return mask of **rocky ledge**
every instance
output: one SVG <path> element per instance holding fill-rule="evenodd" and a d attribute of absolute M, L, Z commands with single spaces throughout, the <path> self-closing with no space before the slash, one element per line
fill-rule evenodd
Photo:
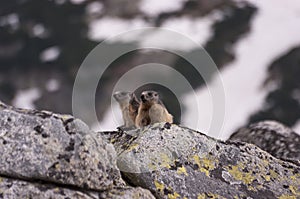
<path fill-rule="evenodd" d="M 289 147 L 286 153 L 280 153 L 284 144 L 274 144 L 271 151 L 263 145 L 250 140 L 254 144 L 249 144 L 247 139 L 237 141 L 238 137 L 236 133 L 231 140 L 225 142 L 211 138 L 199 132 L 184 127 L 162 123 L 131 131 L 99 132 L 93 132 L 81 121 L 68 115 L 62 115 L 44 111 L 26 110 L 14 108 L 1 103 L 0 108 L 0 198 L 156 198 L 257 198 L 300 198 L 300 175 L 299 152 L 299 135 L 292 133 L 293 139 L 290 138 L 291 130 L 287 128 L 272 128 L 279 123 L 261 123 L 258 129 L 272 129 L 272 134 L 285 135 L 280 137 L 280 143 L 288 143 Z M 268 141 L 269 134 L 264 134 L 259 130 L 260 140 Z"/>
<path fill-rule="evenodd" d="M 26 110 L 14 108 L 1 103 L 0 106 L 0 198 L 129 198 L 154 198 L 150 192 L 144 189 L 126 186 L 116 165 L 117 156 L 114 148 L 111 144 L 107 143 L 94 132 L 89 129 L 85 123 L 68 115 L 60 115 L 45 111 Z"/>

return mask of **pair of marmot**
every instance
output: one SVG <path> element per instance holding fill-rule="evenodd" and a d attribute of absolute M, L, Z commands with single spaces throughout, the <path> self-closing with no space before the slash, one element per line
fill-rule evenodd
<path fill-rule="evenodd" d="M 140 100 L 138 100 L 134 93 L 128 92 L 120 91 L 114 93 L 114 97 L 119 104 L 122 112 L 122 116 L 124 121 L 123 127 L 127 128 L 130 127 L 135 127 L 139 128 L 152 124 L 162 122 L 166 122 L 173 123 L 173 116 L 169 113 L 164 105 L 160 99 L 158 93 L 154 91 L 145 91 L 141 93 Z"/>

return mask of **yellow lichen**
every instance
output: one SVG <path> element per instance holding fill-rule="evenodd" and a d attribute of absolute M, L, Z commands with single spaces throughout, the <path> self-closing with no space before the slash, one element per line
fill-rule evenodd
<path fill-rule="evenodd" d="M 290 185 L 289 188 L 292 193 L 299 196 L 300 194 L 297 190 L 297 188 L 293 186 Z"/>
<path fill-rule="evenodd" d="M 262 163 L 266 166 L 270 164 L 271 163 L 267 160 L 265 159 L 261 161 L 263 162 Z"/>
<path fill-rule="evenodd" d="M 153 163 L 150 163 L 148 166 L 149 170 L 157 170 L 157 166 Z"/>
<path fill-rule="evenodd" d="M 60 164 L 55 164 L 55 166 L 54 166 L 56 170 L 58 170 L 62 167 L 61 166 Z"/>
<path fill-rule="evenodd" d="M 288 195 L 282 195 L 278 198 L 281 199 L 297 199 L 296 196 Z"/>
<path fill-rule="evenodd" d="M 181 196 L 176 192 L 172 193 L 174 194 L 168 194 L 168 198 L 171 199 L 176 199 Z"/>
<path fill-rule="evenodd" d="M 135 149 L 140 145 L 136 143 L 131 145 L 127 148 L 127 151 L 129 152 Z"/>
<path fill-rule="evenodd" d="M 186 169 L 183 165 L 181 168 L 180 166 L 177 170 L 178 175 L 179 174 L 183 174 L 187 176 L 188 176 Z"/>
<path fill-rule="evenodd" d="M 159 182 L 155 180 L 154 182 L 156 189 L 157 190 L 161 192 L 159 193 L 163 193 L 164 188 L 164 184 L 160 183 Z"/>
<path fill-rule="evenodd" d="M 291 179 L 298 184 L 300 184 L 300 174 L 295 174 L 297 175 L 293 175 L 289 178 Z"/>
<path fill-rule="evenodd" d="M 270 175 L 273 179 L 277 179 L 278 175 L 274 170 L 270 170 Z"/>
<path fill-rule="evenodd" d="M 203 194 L 199 194 L 197 198 L 198 199 L 205 199 L 205 197 L 206 197 L 204 193 Z"/>
<path fill-rule="evenodd" d="M 228 171 L 230 174 L 232 176 L 237 180 L 241 181 L 248 185 L 249 184 L 253 183 L 252 182 L 255 178 L 251 173 L 247 172 L 240 171 L 241 168 L 242 170 L 242 165 L 232 165 L 230 170 L 228 167 Z"/>
<path fill-rule="evenodd" d="M 171 162 L 171 161 L 167 154 L 163 153 L 161 155 L 160 153 L 161 166 L 165 168 L 171 168 L 170 164 Z"/>
<path fill-rule="evenodd" d="M 265 175 L 267 176 L 264 176 L 265 179 L 268 183 L 271 179 L 272 178 L 268 175 Z"/>
<path fill-rule="evenodd" d="M 110 141 L 110 143 L 115 143 L 116 139 L 114 138 L 113 137 Z"/>
<path fill-rule="evenodd" d="M 205 157 L 201 159 L 200 158 L 198 155 L 194 155 L 193 157 L 194 161 L 198 166 L 200 171 L 205 173 L 208 177 L 209 176 L 211 169 L 212 171 L 215 167 L 214 162 L 216 161 L 211 160 L 206 157 Z"/>
<path fill-rule="evenodd" d="M 60 192 L 60 190 L 57 186 L 57 188 L 54 188 L 53 191 L 56 192 Z"/>

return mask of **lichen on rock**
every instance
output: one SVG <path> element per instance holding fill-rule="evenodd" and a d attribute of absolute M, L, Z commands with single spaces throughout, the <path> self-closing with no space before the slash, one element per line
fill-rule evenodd
<path fill-rule="evenodd" d="M 280 123 L 275 121 L 271 121 L 267 120 L 268 121 L 263 121 L 252 124 L 246 127 L 241 128 L 230 136 L 229 140 L 233 140 L 245 142 L 253 144 L 259 147 L 265 151 L 280 159 L 285 160 L 293 161 L 300 164 L 300 136 L 291 129 L 284 125 Z"/>
<path fill-rule="evenodd" d="M 0 102 L 0 198 L 82 198 L 86 199 L 93 198 L 138 198 L 140 197 L 150 199 L 155 198 L 148 190 L 126 186 L 121 177 L 120 172 L 116 164 L 116 152 L 112 144 L 108 143 L 98 134 L 90 130 L 87 125 L 80 120 L 68 115 L 62 115 L 53 113 L 46 111 L 42 111 L 19 109 L 8 106 Z"/>
<path fill-rule="evenodd" d="M 300 167 L 292 163 L 282 161 L 253 145 L 239 142 L 223 142 L 209 137 L 203 134 L 187 128 L 174 125 L 167 129 L 165 124 L 161 123 L 141 129 L 127 132 L 120 132 L 110 135 L 118 154 L 118 166 L 127 181 L 135 185 L 149 189 L 158 198 L 207 198 L 211 197 L 218 198 L 241 198 L 245 197 L 260 198 L 278 198 L 282 196 L 300 197 Z"/>

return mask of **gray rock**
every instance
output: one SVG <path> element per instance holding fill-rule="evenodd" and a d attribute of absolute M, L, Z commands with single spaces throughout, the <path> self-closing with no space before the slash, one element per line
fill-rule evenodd
<path fill-rule="evenodd" d="M 76 187 L 101 191 L 111 188 L 115 185 L 121 185 L 122 181 L 120 177 L 120 173 L 116 165 L 116 154 L 112 145 L 105 142 L 99 137 L 96 138 L 95 133 L 91 131 L 83 122 L 68 115 L 60 115 L 45 111 L 26 110 L 13 108 L 1 103 L 0 106 L 0 176 L 8 176 L 11 178 L 34 180 L 41 180 L 66 185 L 76 186 Z"/>
<path fill-rule="evenodd" d="M 127 18 L 133 18 L 137 16 L 142 14 L 139 8 L 139 6 L 140 0 L 111 0 L 107 1 L 103 1 L 105 9 L 104 10 L 106 16 L 111 16 Z"/>
<path fill-rule="evenodd" d="M 91 192 L 85 191 L 87 192 L 66 188 L 65 188 L 49 184 L 44 184 L 35 182 L 30 182 L 19 180 L 1 177 L 0 178 L 0 198 L 6 199 L 25 198 L 42 198 L 49 199 L 47 198 L 63 199 L 67 198 L 82 199 L 91 199 L 98 198 L 96 192 Z"/>
<path fill-rule="evenodd" d="M 264 121 L 252 124 L 247 127 L 242 128 L 230 136 L 229 140 L 235 140 L 254 144 L 255 145 L 268 152 L 279 159 L 296 161 L 300 161 L 300 135 L 299 135 L 289 128 L 278 122 L 274 121 Z"/>
<path fill-rule="evenodd" d="M 64 199 L 68 198 L 77 199 L 102 199 L 100 198 L 123 199 L 141 198 L 146 199 L 154 199 L 154 196 L 147 190 L 140 188 L 123 187 L 121 188 L 114 188 L 108 191 L 101 192 L 82 190 L 74 189 L 74 187 L 63 187 L 45 183 L 31 182 L 19 180 L 0 177 L 0 198 L 8 199 L 23 198 L 43 198 L 48 199 L 52 198 L 59 199 Z"/>
<path fill-rule="evenodd" d="M 121 187 L 119 188 L 115 188 L 111 190 L 108 192 L 104 192 L 99 195 L 100 198 L 103 199 L 155 199 L 155 198 L 151 193 L 149 190 L 143 189 L 139 187 L 135 188 L 129 187 L 123 188 L 125 187 Z"/>
<path fill-rule="evenodd" d="M 117 163 L 119 168 L 128 182 L 148 189 L 158 198 L 281 198 L 295 198 L 300 197 L 300 167 L 295 164 L 277 159 L 268 153 L 251 144 L 236 142 L 224 142 L 216 140 L 205 135 L 187 128 L 166 124 L 155 124 L 155 125 L 133 131 L 111 134 L 110 140 L 114 145 L 118 154 L 118 159 Z"/>

